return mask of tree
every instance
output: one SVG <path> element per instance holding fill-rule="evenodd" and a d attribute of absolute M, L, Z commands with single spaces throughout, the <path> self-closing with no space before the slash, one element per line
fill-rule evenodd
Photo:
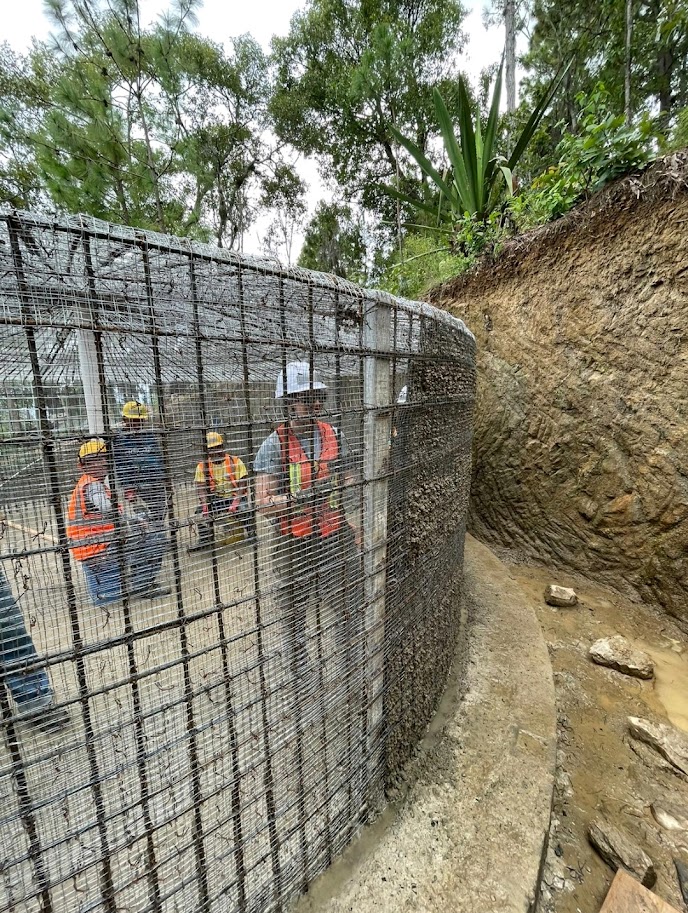
<path fill-rule="evenodd" d="M 366 251 L 365 239 L 360 222 L 355 219 L 349 206 L 337 203 L 328 203 L 320 201 L 313 216 L 306 229 L 303 247 L 298 259 L 298 265 L 310 269 L 331 273 L 354 282 L 365 284 L 367 272 L 365 263 Z"/>
<path fill-rule="evenodd" d="M 577 130 L 575 96 L 580 92 L 590 94 L 598 83 L 603 83 L 610 96 L 614 110 L 656 116 L 662 129 L 666 129 L 678 110 L 688 102 L 688 7 L 683 0 L 640 0 L 635 4 L 629 4 L 629 0 L 600 0 L 595 4 L 574 0 L 564 5 L 555 0 L 536 0 L 533 11 L 534 25 L 530 48 L 524 59 L 529 75 L 524 86 L 526 93 L 537 92 L 563 62 L 573 59 L 575 63 L 569 72 L 558 108 L 553 113 L 553 120 L 562 118 L 571 129 Z"/>
<path fill-rule="evenodd" d="M 357 199 L 367 208 L 393 217 L 394 211 L 379 190 L 380 184 L 392 180 L 404 181 L 397 145 L 390 128 L 393 124 L 425 150 L 429 136 L 433 88 L 442 87 L 452 107 L 456 56 L 464 41 L 460 27 L 465 11 L 458 0 L 312 0 L 307 9 L 294 15 L 289 36 L 273 40 L 273 53 L 277 68 L 276 89 L 271 106 L 279 135 L 305 154 L 318 156 L 327 175 L 335 179 L 349 199 Z"/>
<path fill-rule="evenodd" d="M 23 81 L 11 85 L 23 145 L 32 150 L 42 191 L 60 211 L 85 213 L 135 226 L 215 240 L 221 246 L 236 247 L 257 213 L 266 183 L 290 169 L 282 154 L 283 144 L 271 137 L 268 107 L 271 85 L 269 63 L 258 44 L 248 36 L 233 40 L 227 53 L 218 45 L 189 32 L 198 0 L 181 0 L 152 28 L 141 27 L 139 0 L 47 0 L 56 29 L 53 54 L 37 45 L 20 67 Z"/>
<path fill-rule="evenodd" d="M 0 202 L 21 209 L 36 206 L 43 202 L 42 186 L 34 148 L 29 139 L 37 124 L 40 101 L 36 95 L 27 61 L 21 56 L 14 53 L 6 42 L 0 45 Z"/>
<path fill-rule="evenodd" d="M 275 177 L 264 183 L 262 203 L 263 209 L 269 209 L 275 213 L 262 239 L 262 245 L 267 254 L 284 261 L 291 266 L 294 241 L 297 231 L 302 227 L 306 213 L 305 192 L 307 187 L 289 167 L 277 170 Z"/>

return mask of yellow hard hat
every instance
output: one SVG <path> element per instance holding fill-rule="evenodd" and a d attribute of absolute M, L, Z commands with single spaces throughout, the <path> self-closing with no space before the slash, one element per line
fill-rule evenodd
<path fill-rule="evenodd" d="M 124 419 L 135 420 L 149 420 L 149 411 L 145 404 L 135 401 L 128 401 L 123 407 L 122 412 L 122 416 Z"/>
<path fill-rule="evenodd" d="M 208 449 L 212 449 L 222 447 L 224 444 L 224 440 L 222 435 L 216 432 L 212 431 L 207 433 L 206 440 Z"/>
<path fill-rule="evenodd" d="M 82 460 L 86 458 L 97 456 L 105 456 L 107 449 L 107 443 L 101 438 L 92 438 L 85 442 L 79 449 L 79 459 Z"/>

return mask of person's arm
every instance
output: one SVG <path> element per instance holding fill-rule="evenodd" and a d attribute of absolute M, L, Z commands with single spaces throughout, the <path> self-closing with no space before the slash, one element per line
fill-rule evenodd
<path fill-rule="evenodd" d="M 277 476 L 267 473 L 259 473 L 256 478 L 256 506 L 266 517 L 277 518 L 287 510 L 288 506 L 288 495 L 279 493 L 279 482 Z"/>
<path fill-rule="evenodd" d="M 229 508 L 230 512 L 236 512 L 243 500 L 247 499 L 248 493 L 248 480 L 246 476 L 237 480 L 234 487 L 234 496 L 231 504 Z"/>
<path fill-rule="evenodd" d="M 202 463 L 199 463 L 196 469 L 194 479 L 196 489 L 198 498 L 200 504 L 201 510 L 204 515 L 208 513 L 207 485 L 206 482 L 204 468 Z"/>
<path fill-rule="evenodd" d="M 92 482 L 85 487 L 84 496 L 86 503 L 95 511 L 104 515 L 107 515 L 112 512 L 112 503 L 105 487 L 101 482 Z"/>

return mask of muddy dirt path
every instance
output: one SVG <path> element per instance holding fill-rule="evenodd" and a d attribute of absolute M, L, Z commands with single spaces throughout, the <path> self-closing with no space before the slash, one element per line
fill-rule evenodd
<path fill-rule="evenodd" d="M 650 804 L 657 799 L 688 811 L 688 780 L 680 778 L 654 751 L 634 741 L 628 734 L 627 717 L 633 715 L 670 724 L 688 733 L 688 640 L 667 616 L 652 607 L 635 603 L 615 592 L 578 575 L 559 573 L 514 561 L 514 556 L 503 554 L 518 581 L 532 597 L 549 650 L 554 674 L 558 719 L 558 771 L 551 832 L 540 909 L 541 913 L 593 913 L 600 909 L 614 874 L 587 842 L 587 827 L 597 813 L 603 813 L 611 823 L 626 830 L 653 860 L 658 874 L 654 891 L 678 910 L 688 910 L 682 899 L 673 861 L 674 856 L 688 863 L 688 832 L 663 830 L 651 815 Z M 593 664 L 587 653 L 594 640 L 618 633 L 651 654 L 655 663 L 655 680 L 641 681 Z M 544 604 L 544 586 L 554 582 L 575 588 L 580 604 L 572 609 L 557 609 Z"/>

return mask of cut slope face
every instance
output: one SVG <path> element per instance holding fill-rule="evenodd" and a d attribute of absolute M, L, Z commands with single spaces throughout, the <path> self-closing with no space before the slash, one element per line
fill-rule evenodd
<path fill-rule="evenodd" d="M 655 164 L 642 176 L 623 180 L 562 221 L 508 246 L 499 260 L 433 290 L 429 299 L 463 318 L 477 338 L 479 375 L 473 486 L 473 527 L 490 541 L 554 559 L 613 584 L 629 584 L 642 598 L 659 602 L 688 629 L 688 207 L 688 154 L 680 153 Z"/>

